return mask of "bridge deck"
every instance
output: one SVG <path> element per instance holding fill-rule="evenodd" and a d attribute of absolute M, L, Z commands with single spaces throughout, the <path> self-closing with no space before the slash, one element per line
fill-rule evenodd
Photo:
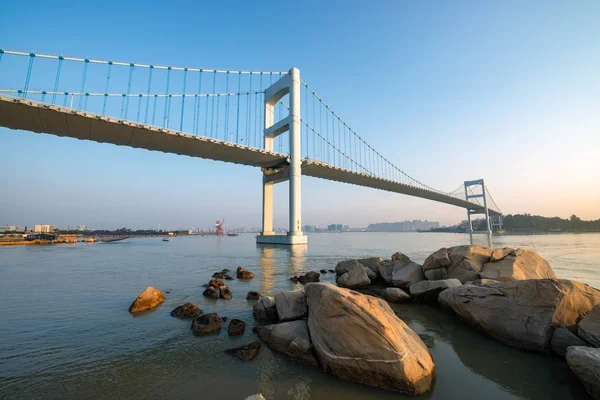
<path fill-rule="evenodd" d="M 25 99 L 17 99 L 0 96 L 0 126 L 13 129 L 52 134 L 59 136 L 152 150 L 234 163 L 258 167 L 264 167 L 276 165 L 287 159 L 287 155 L 218 140 L 190 135 L 155 127 L 59 107 L 32 102 Z M 482 211 L 483 207 L 467 201 L 424 189 L 332 166 L 326 163 L 306 159 L 302 166 L 302 175 L 326 179 L 419 197 L 474 210 Z M 501 215 L 497 211 L 489 209 L 490 215 Z"/>

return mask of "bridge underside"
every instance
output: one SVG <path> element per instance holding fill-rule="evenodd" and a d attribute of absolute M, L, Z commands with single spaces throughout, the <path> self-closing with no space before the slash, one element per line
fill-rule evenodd
<path fill-rule="evenodd" d="M 288 159 L 287 155 L 204 137 L 200 137 L 155 127 L 53 106 L 41 104 L 22 99 L 9 98 L 0 96 L 0 126 L 12 129 L 29 131 L 79 139 L 132 147 L 228 162 L 258 167 L 269 167 L 285 163 Z M 310 176 L 419 197 L 476 211 L 483 211 L 483 207 L 467 201 L 424 189 L 332 166 L 326 163 L 306 159 L 302 165 L 302 175 Z M 489 210 L 491 216 L 501 215 L 496 210 Z"/>

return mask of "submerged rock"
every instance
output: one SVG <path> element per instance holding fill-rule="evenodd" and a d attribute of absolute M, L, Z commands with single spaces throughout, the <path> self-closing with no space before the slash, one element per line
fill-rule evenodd
<path fill-rule="evenodd" d="M 237 319 L 232 319 L 230 322 L 228 329 L 228 335 L 231 336 L 241 335 L 244 334 L 246 325 L 244 321 Z"/>
<path fill-rule="evenodd" d="M 234 280 L 234 279 L 233 277 L 229 275 L 225 275 L 224 278 L 226 280 Z"/>
<path fill-rule="evenodd" d="M 260 293 L 256 291 L 249 291 L 246 298 L 248 300 L 258 300 L 262 297 Z"/>
<path fill-rule="evenodd" d="M 474 280 L 479 279 L 484 264 L 489 262 L 492 253 L 492 249 L 473 245 L 464 245 L 448 248 L 443 248 L 430 255 L 425 261 L 423 265 L 424 274 L 428 280 L 442 280 L 451 278 L 455 278 L 459 280 L 463 283 Z"/>
<path fill-rule="evenodd" d="M 195 334 L 199 335 L 203 335 L 212 333 L 217 332 L 221 330 L 222 324 L 219 314 L 215 313 L 208 314 L 202 315 L 194 319 L 193 319 L 191 328 Z"/>
<path fill-rule="evenodd" d="M 128 310 L 131 313 L 135 313 L 147 310 L 155 307 L 165 301 L 165 298 L 161 291 L 153 287 L 149 286 L 133 301 Z"/>
<path fill-rule="evenodd" d="M 278 324 L 261 326 L 256 328 L 259 338 L 267 344 L 271 349 L 282 353 L 297 361 L 316 366 L 317 362 L 312 349 L 312 345 L 306 320 L 297 320 Z"/>
<path fill-rule="evenodd" d="M 306 291 L 309 309 L 308 327 L 315 352 L 322 367 L 342 379 L 358 382 L 377 387 L 413 394 L 421 394 L 430 390 L 435 374 L 435 368 L 427 347 L 416 333 L 394 314 L 389 305 L 383 300 L 325 283 L 307 284 Z"/>
<path fill-rule="evenodd" d="M 441 305 L 451 309 L 462 318 L 480 328 L 492 337 L 508 345 L 518 348 L 546 353 L 550 351 L 550 343 L 555 326 L 561 325 L 572 330 L 581 317 L 589 312 L 595 304 L 600 303 L 600 291 L 575 281 L 546 279 L 533 279 L 506 283 L 490 286 L 476 286 L 472 285 L 449 288 L 440 293 L 438 299 Z"/>
<path fill-rule="evenodd" d="M 600 399 L 600 349 L 588 347 L 573 346 L 567 349 L 566 358 L 569 367 L 581 382 L 587 391 L 593 399 L 598 400 Z"/>
<path fill-rule="evenodd" d="M 501 250 L 501 254 L 493 255 L 500 250 L 493 251 L 490 262 L 484 264 L 480 275 L 482 278 L 493 279 L 500 281 L 509 281 L 533 279 L 541 279 L 548 278 L 555 279 L 556 275 L 547 261 L 535 252 L 519 249 L 505 255 L 507 251 L 513 249 L 505 248 Z"/>
<path fill-rule="evenodd" d="M 587 314 L 579 324 L 578 335 L 582 338 L 596 347 L 600 347 L 600 304 L 598 304 Z"/>
<path fill-rule="evenodd" d="M 222 272 L 218 272 L 214 273 L 212 277 L 215 278 L 219 279 L 223 279 L 225 274 Z"/>
<path fill-rule="evenodd" d="M 321 269 L 320 272 L 322 274 L 326 274 L 329 272 L 325 269 Z"/>
<path fill-rule="evenodd" d="M 196 317 L 202 314 L 202 310 L 194 304 L 188 302 L 178 307 L 171 311 L 170 315 L 182 319 L 191 319 Z"/>
<path fill-rule="evenodd" d="M 299 319 L 308 316 L 308 311 L 305 291 L 287 291 L 278 293 L 274 296 L 278 318 L 281 321 L 287 321 Z"/>
<path fill-rule="evenodd" d="M 242 360 L 246 361 L 250 361 L 254 359 L 260 350 L 261 344 L 260 340 L 252 343 L 242 346 L 226 350 L 225 349 L 225 353 L 236 357 Z"/>
<path fill-rule="evenodd" d="M 566 354 L 568 347 L 573 346 L 588 346 L 588 344 L 573 333 L 565 327 L 558 327 L 554 330 L 550 345 L 553 352 L 564 357 Z"/>
<path fill-rule="evenodd" d="M 263 296 L 254 304 L 253 309 L 253 315 L 255 319 L 261 320 L 272 321 L 276 321 L 278 318 L 275 299 L 271 296 Z"/>
<path fill-rule="evenodd" d="M 349 288 L 360 288 L 369 285 L 371 281 L 367 273 L 367 268 L 356 260 L 346 260 L 338 263 L 335 268 L 337 276 L 336 277 L 337 286 Z"/>

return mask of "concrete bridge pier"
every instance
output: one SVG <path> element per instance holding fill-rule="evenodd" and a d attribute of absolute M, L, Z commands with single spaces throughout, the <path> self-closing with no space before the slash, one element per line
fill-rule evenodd
<path fill-rule="evenodd" d="M 289 73 L 281 78 L 265 91 L 264 146 L 265 150 L 273 151 L 274 138 L 289 130 L 290 139 L 289 160 L 269 167 L 262 168 L 263 174 L 263 222 L 261 234 L 257 236 L 257 243 L 266 244 L 282 244 L 286 245 L 307 244 L 307 237 L 301 230 L 301 123 L 300 96 L 300 73 L 298 69 L 292 68 Z M 289 181 L 289 230 L 287 235 L 276 235 L 273 229 L 273 184 Z M 274 121 L 275 104 L 289 93 L 290 104 L 288 116 L 277 122 Z"/>

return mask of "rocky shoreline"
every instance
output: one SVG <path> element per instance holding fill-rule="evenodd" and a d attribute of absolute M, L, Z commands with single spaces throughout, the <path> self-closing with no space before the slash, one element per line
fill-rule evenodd
<path fill-rule="evenodd" d="M 335 267 L 337 285 L 319 282 L 320 273 L 310 271 L 303 276 L 291 278 L 301 290 L 275 293 L 271 296 L 252 291 L 246 295 L 257 325 L 253 328 L 259 340 L 225 352 L 244 360 L 252 360 L 258 353 L 262 343 L 296 361 L 318 367 L 339 378 L 375 387 L 416 395 L 428 392 L 435 381 L 436 367 L 426 344 L 428 338 L 422 338 L 397 316 L 388 303 L 424 302 L 433 307 L 442 307 L 499 342 L 514 348 L 565 358 L 570 368 L 593 399 L 600 398 L 600 291 L 579 282 L 557 278 L 548 262 L 534 252 L 512 248 L 493 249 L 476 246 L 457 246 L 440 249 L 429 256 L 421 266 L 399 251 L 389 259 L 371 258 L 341 261 Z M 190 302 L 171 311 L 173 316 L 192 319 L 192 329 L 195 334 L 203 335 L 220 331 L 225 318 L 213 313 L 205 314 Z M 164 294 L 150 286 L 131 304 L 131 313 L 158 306 L 164 300 Z M 221 302 L 232 295 L 218 275 L 209 282 L 207 289 L 213 288 Z M 228 329 L 229 335 L 239 335 L 245 332 L 245 322 L 232 319 Z M 255 275 L 240 267 L 237 272 L 238 279 L 251 279 Z"/>

